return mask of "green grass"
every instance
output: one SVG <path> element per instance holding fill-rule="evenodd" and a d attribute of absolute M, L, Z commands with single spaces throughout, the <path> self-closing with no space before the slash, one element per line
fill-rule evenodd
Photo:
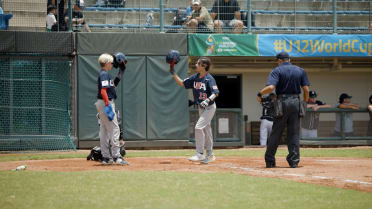
<path fill-rule="evenodd" d="M 230 173 L 198 173 L 182 172 L 112 171 L 66 172 L 44 172 L 26 171 L 20 172 L 0 171 L 0 184 L 2 188 L 0 192 L 0 205 L 2 209 L 14 208 L 43 209 L 75 208 L 79 209 L 110 208 L 137 208 L 144 209 L 149 208 L 154 209 L 159 208 L 163 209 L 202 208 L 234 208 L 287 209 L 291 208 L 312 209 L 328 209 L 332 208 L 339 209 L 363 209 L 370 208 L 372 204 L 372 194 L 368 193 L 294 182 L 280 179 L 254 177 Z"/>
<path fill-rule="evenodd" d="M 372 158 L 372 149 L 360 148 L 301 148 L 301 157 L 344 157 L 367 158 Z M 80 152 L 74 152 L 58 153 L 49 152 L 45 153 L 22 153 L 10 155 L 0 155 L 0 162 L 9 161 L 32 160 L 53 159 L 76 158 L 84 158 L 89 154 Z M 194 152 L 193 148 L 186 150 L 165 150 L 143 151 L 136 151 L 128 150 L 127 153 L 128 153 L 127 157 L 155 157 L 178 156 L 191 156 Z M 252 157 L 263 157 L 265 152 L 265 148 L 253 148 L 251 149 L 220 149 L 214 151 L 217 156 L 229 156 Z M 286 148 L 282 148 L 278 149 L 277 156 L 282 157 L 286 156 L 288 152 Z"/>

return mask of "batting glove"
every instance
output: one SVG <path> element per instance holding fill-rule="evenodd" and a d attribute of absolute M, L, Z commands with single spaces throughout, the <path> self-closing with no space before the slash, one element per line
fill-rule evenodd
<path fill-rule="evenodd" d="M 110 122 L 111 121 L 114 119 L 115 113 L 113 111 L 112 106 L 110 103 L 109 105 L 104 107 L 104 111 L 107 116 Z"/>
<path fill-rule="evenodd" d="M 200 104 L 201 107 L 206 108 L 209 104 L 210 101 L 211 100 L 207 99 L 202 102 Z"/>

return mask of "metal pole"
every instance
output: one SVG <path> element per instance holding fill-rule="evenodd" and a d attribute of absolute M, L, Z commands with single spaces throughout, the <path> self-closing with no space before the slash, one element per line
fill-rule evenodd
<path fill-rule="evenodd" d="M 297 0 L 294 0 L 294 33 L 296 33 L 296 5 L 297 7 L 296 2 Z"/>
<path fill-rule="evenodd" d="M 248 34 L 252 34 L 252 29 L 251 24 L 252 26 L 251 22 L 252 20 L 251 16 L 252 12 L 251 7 L 251 0 L 247 0 L 247 20 Z"/>
<path fill-rule="evenodd" d="M 333 0 L 333 7 L 332 5 L 333 9 L 333 34 L 337 34 L 337 0 Z"/>
<path fill-rule="evenodd" d="M 163 0 L 158 1 L 160 2 L 160 32 L 163 32 L 164 30 L 164 5 Z"/>
<path fill-rule="evenodd" d="M 139 0 L 139 7 L 138 20 L 138 24 L 141 25 L 141 0 Z M 140 28 L 140 30 L 141 30 L 141 29 Z"/>
<path fill-rule="evenodd" d="M 342 140 L 345 140 L 345 134 L 344 130 L 345 132 L 345 126 L 344 128 L 345 124 L 345 114 L 346 116 L 345 112 L 341 112 L 341 121 L 339 122 L 341 122 L 340 126 L 341 124 L 340 131 Z"/>
<path fill-rule="evenodd" d="M 369 3 L 369 17 L 368 28 L 370 33 L 372 33 L 372 29 L 371 14 L 371 3 L 372 1 L 370 0 Z"/>
<path fill-rule="evenodd" d="M 68 26 L 69 30 L 67 31 L 72 32 L 72 7 L 71 0 L 67 0 L 69 1 L 68 4 L 68 18 L 69 16 L 68 21 Z"/>

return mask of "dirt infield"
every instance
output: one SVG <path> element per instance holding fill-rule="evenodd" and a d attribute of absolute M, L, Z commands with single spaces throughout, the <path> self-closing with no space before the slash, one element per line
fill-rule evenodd
<path fill-rule="evenodd" d="M 218 157 L 215 162 L 205 165 L 188 161 L 185 157 L 158 157 L 144 158 L 142 157 L 128 158 L 129 166 L 111 165 L 107 166 L 103 166 L 98 162 L 82 159 L 37 160 L 4 162 L 0 162 L 0 170 L 11 170 L 21 164 L 27 164 L 27 170 L 40 171 L 61 171 L 65 172 L 74 171 L 89 171 L 106 170 L 129 171 L 166 171 L 205 172 L 233 172 L 245 175 L 275 178 L 287 179 L 299 182 L 310 183 L 362 191 L 372 192 L 372 159 L 366 158 L 315 158 L 305 157 L 301 158 L 300 168 L 289 168 L 287 163 L 284 157 L 277 157 L 277 167 L 268 169 L 264 167 L 264 162 L 262 158 L 244 157 Z"/>

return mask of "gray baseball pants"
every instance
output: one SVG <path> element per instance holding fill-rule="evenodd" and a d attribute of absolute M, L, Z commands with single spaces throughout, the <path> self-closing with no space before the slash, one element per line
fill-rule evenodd
<path fill-rule="evenodd" d="M 195 129 L 195 140 L 196 150 L 198 153 L 203 154 L 204 152 L 204 146 L 205 146 L 207 154 L 207 156 L 213 154 L 213 138 L 211 126 L 211 120 L 212 120 L 216 110 L 216 104 L 214 103 L 214 104 L 209 106 L 205 108 L 199 107 L 199 118 L 196 124 Z"/>
<path fill-rule="evenodd" d="M 274 122 L 266 119 L 261 119 L 260 132 L 260 145 L 262 146 L 266 146 L 268 137 L 269 137 L 272 130 L 273 123 Z"/>
<path fill-rule="evenodd" d="M 120 133 L 120 129 L 118 124 L 117 115 L 115 114 L 113 121 L 109 121 L 104 111 L 105 104 L 103 100 L 99 99 L 95 104 L 98 114 L 99 112 L 100 122 L 100 129 L 99 134 L 102 157 L 108 159 L 121 157 L 120 152 L 120 145 L 119 141 Z M 114 101 L 110 101 L 111 106 L 112 104 L 113 111 L 115 111 L 115 105 Z"/>

